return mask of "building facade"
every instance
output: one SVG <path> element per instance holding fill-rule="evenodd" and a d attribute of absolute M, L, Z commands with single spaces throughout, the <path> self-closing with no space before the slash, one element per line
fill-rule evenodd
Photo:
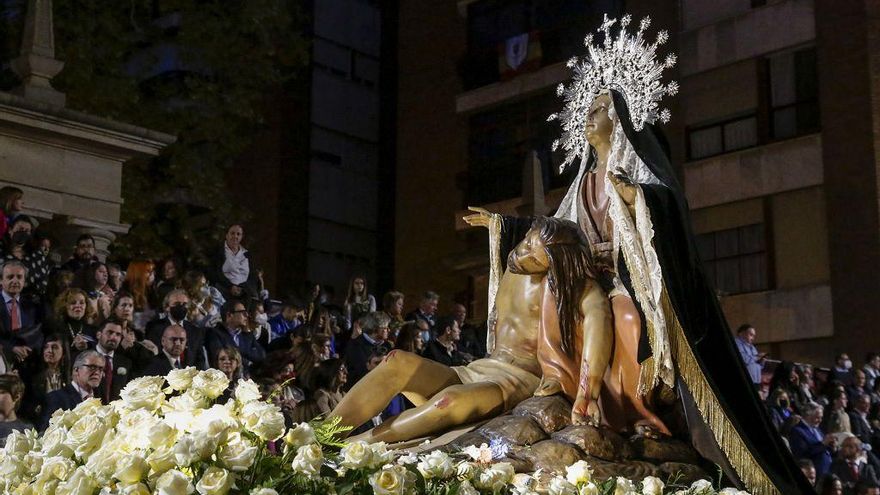
<path fill-rule="evenodd" d="M 560 131 L 544 119 L 562 105 L 553 89 L 569 76 L 562 61 L 581 52 L 583 35 L 598 25 L 602 12 L 652 16 L 652 29 L 670 30 L 670 48 L 679 54 L 679 64 L 670 76 L 679 81 L 682 91 L 667 103 L 674 117 L 663 129 L 689 201 L 700 252 L 732 328 L 748 321 L 758 329 L 758 342 L 775 357 L 829 364 L 836 352 L 864 350 L 877 315 L 880 245 L 876 143 L 877 34 L 872 1 L 827 2 L 822 0 L 637 2 L 511 1 L 433 2 L 430 16 L 443 26 L 425 25 L 423 8 L 400 7 L 400 98 L 398 156 L 397 282 L 409 295 L 434 286 L 442 295 L 469 303 L 476 315 L 485 314 L 486 234 L 459 221 L 468 204 L 503 213 L 523 215 L 555 209 L 570 178 L 554 173 L 558 160 L 547 146 Z M 415 237 L 431 238 L 416 255 L 403 247 Z M 527 54 L 511 58 L 511 44 L 518 44 Z M 418 184 L 431 184 L 431 192 L 418 194 Z M 433 132 L 422 132 L 429 119 Z"/>

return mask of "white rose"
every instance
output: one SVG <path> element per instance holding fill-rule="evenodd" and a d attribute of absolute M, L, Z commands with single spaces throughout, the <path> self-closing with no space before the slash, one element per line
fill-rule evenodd
<path fill-rule="evenodd" d="M 234 433 L 229 436 L 226 444 L 222 448 L 218 456 L 220 461 L 228 468 L 234 472 L 244 472 L 253 465 L 257 453 L 259 448 L 238 433 Z"/>
<path fill-rule="evenodd" d="M 213 368 L 201 371 L 192 379 L 192 388 L 208 398 L 212 400 L 222 395 L 229 385 L 230 382 L 226 374 L 219 370 Z"/>
<path fill-rule="evenodd" d="M 218 437 L 212 435 L 208 432 L 203 430 L 199 430 L 181 437 L 175 445 L 174 450 L 175 458 L 179 466 L 185 467 L 196 461 L 207 459 L 211 457 L 216 451 L 218 443 Z"/>
<path fill-rule="evenodd" d="M 284 443 L 294 449 L 317 442 L 317 440 L 313 428 L 307 423 L 301 423 L 288 430 L 284 437 Z"/>
<path fill-rule="evenodd" d="M 173 445 L 177 438 L 177 430 L 164 422 L 157 422 L 149 427 L 146 434 L 150 448 L 157 449 L 161 447 L 169 447 Z"/>
<path fill-rule="evenodd" d="M 64 441 L 64 445 L 71 449 L 77 457 L 84 457 L 99 448 L 107 430 L 106 425 L 98 418 L 86 416 L 81 418 L 70 428 Z"/>
<path fill-rule="evenodd" d="M 79 466 L 66 482 L 61 483 L 55 491 L 56 495 L 91 495 L 99 485 L 84 466 Z"/>
<path fill-rule="evenodd" d="M 391 462 L 395 458 L 394 452 L 389 452 L 387 449 L 387 443 L 381 441 L 369 444 L 372 452 L 372 459 L 369 467 L 379 467 Z"/>
<path fill-rule="evenodd" d="M 206 408 L 209 403 L 209 398 L 196 389 L 190 389 L 185 392 L 168 400 L 167 407 L 175 411 L 184 411 L 192 413 L 194 411 Z"/>
<path fill-rule="evenodd" d="M 48 457 L 60 456 L 69 457 L 73 455 L 73 451 L 64 445 L 67 434 L 67 429 L 58 423 L 49 427 L 44 433 L 42 439 L 42 447 L 41 452 Z"/>
<path fill-rule="evenodd" d="M 249 379 L 245 380 L 243 379 L 238 382 L 235 391 L 235 398 L 240 404 L 244 404 L 262 399 L 262 395 L 258 386 L 256 383 Z"/>
<path fill-rule="evenodd" d="M 405 467 L 398 465 L 384 468 L 370 476 L 369 482 L 373 489 L 375 495 L 402 495 L 409 492 L 411 483 L 415 480 L 412 480 L 413 474 L 407 471 Z"/>
<path fill-rule="evenodd" d="M 251 489 L 250 495 L 279 495 L 277 491 L 271 488 L 256 488 L 252 490 Z"/>
<path fill-rule="evenodd" d="M 419 458 L 416 453 L 411 452 L 407 452 L 406 454 L 400 456 L 397 460 L 397 464 L 402 465 L 414 464 L 419 462 Z"/>
<path fill-rule="evenodd" d="M 150 411 L 156 411 L 165 401 L 165 394 L 162 389 L 165 377 L 147 376 L 134 379 L 125 386 L 120 393 L 120 397 L 125 405 L 132 409 L 146 409 Z"/>
<path fill-rule="evenodd" d="M 622 477 L 617 477 L 616 480 L 614 495 L 637 495 L 638 492 L 636 491 L 634 483 L 630 480 Z"/>
<path fill-rule="evenodd" d="M 323 454 L 320 445 L 316 444 L 303 446 L 298 448 L 296 455 L 292 463 L 292 467 L 295 472 L 303 474 L 309 477 L 314 477 L 318 476 L 323 460 Z"/>
<path fill-rule="evenodd" d="M 577 495 L 577 487 L 561 476 L 556 476 L 551 480 L 548 492 L 551 495 Z"/>
<path fill-rule="evenodd" d="M 150 488 L 149 490 L 148 486 L 142 483 L 134 483 L 136 484 L 122 485 L 118 485 L 117 491 L 119 495 L 151 495 Z"/>
<path fill-rule="evenodd" d="M 566 468 L 566 478 L 568 482 L 575 485 L 592 481 L 592 469 L 586 461 L 580 460 Z"/>
<path fill-rule="evenodd" d="M 124 455 L 124 437 L 117 437 L 107 442 L 107 439 L 112 435 L 108 434 L 105 438 L 105 443 L 101 447 L 88 457 L 85 466 L 97 481 L 99 485 L 108 485 L 111 481 L 118 462 Z"/>
<path fill-rule="evenodd" d="M 23 431 L 14 430 L 7 436 L 6 441 L 5 452 L 10 455 L 22 457 L 30 451 L 33 447 L 31 441 Z"/>
<path fill-rule="evenodd" d="M 170 447 L 161 447 L 148 455 L 147 461 L 154 473 L 163 473 L 175 467 L 176 461 L 175 450 Z"/>
<path fill-rule="evenodd" d="M 711 493 L 713 489 L 711 482 L 707 480 L 698 480 L 693 482 L 689 490 L 691 493 L 698 494 L 707 493 Z"/>
<path fill-rule="evenodd" d="M 193 378 L 200 372 L 194 367 L 191 366 L 186 368 L 172 370 L 167 374 L 165 378 L 171 388 L 176 391 L 183 392 L 190 388 L 192 384 Z"/>
<path fill-rule="evenodd" d="M 642 482 L 642 495 L 663 495 L 663 491 L 665 487 L 665 485 L 659 478 L 651 476 L 647 476 Z"/>
<path fill-rule="evenodd" d="M 260 401 L 256 401 L 243 405 L 241 413 L 241 421 L 245 429 L 257 435 L 260 439 L 268 441 L 274 441 L 281 437 L 284 433 L 284 417 L 279 408 L 273 404 Z"/>
<path fill-rule="evenodd" d="M 725 488 L 718 492 L 718 495 L 750 495 L 749 492 L 743 490 L 739 490 L 735 488 Z"/>
<path fill-rule="evenodd" d="M 149 468 L 147 461 L 141 454 L 134 453 L 123 456 L 117 463 L 113 477 L 121 481 L 126 484 L 135 484 L 141 480 L 147 472 Z"/>
<path fill-rule="evenodd" d="M 55 479 L 65 481 L 72 475 L 76 468 L 76 464 L 71 460 L 60 456 L 46 458 L 41 467 L 38 477 L 44 479 Z"/>
<path fill-rule="evenodd" d="M 234 483 L 234 475 L 224 469 L 214 466 L 210 466 L 205 471 L 196 486 L 196 490 L 202 495 L 226 495 L 230 490 Z"/>
<path fill-rule="evenodd" d="M 490 490 L 494 492 L 500 490 L 511 482 L 515 474 L 515 472 L 511 464 L 504 462 L 499 462 L 481 471 L 476 479 L 474 484 L 477 488 Z"/>
<path fill-rule="evenodd" d="M 190 478 L 180 471 L 173 469 L 167 471 L 160 476 L 156 482 L 156 491 L 157 495 L 188 495 L 193 493 L 194 488 Z"/>
<path fill-rule="evenodd" d="M 434 451 L 426 455 L 422 456 L 420 461 L 417 465 L 418 471 L 427 479 L 435 478 L 444 479 L 448 478 L 454 474 L 455 470 L 451 458 L 446 454 L 440 451 Z"/>
<path fill-rule="evenodd" d="M 372 462 L 372 451 L 367 443 L 363 441 L 357 441 L 346 445 L 342 448 L 340 453 L 343 459 L 340 464 L 346 468 L 353 469 L 357 469 L 369 466 Z"/>
<path fill-rule="evenodd" d="M 592 482 L 588 482 L 579 489 L 578 495 L 600 495 L 599 487 Z"/>
<path fill-rule="evenodd" d="M 468 480 L 464 480 L 461 484 L 458 491 L 458 495 L 479 495 L 479 493 L 474 487 Z"/>

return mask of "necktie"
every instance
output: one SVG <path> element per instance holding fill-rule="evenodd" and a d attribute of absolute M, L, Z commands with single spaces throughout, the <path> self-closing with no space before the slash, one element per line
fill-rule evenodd
<path fill-rule="evenodd" d="M 853 461 L 849 461 L 849 463 L 851 470 L 853 476 L 855 480 L 858 480 L 859 476 L 859 471 L 857 466 L 855 462 Z"/>
<path fill-rule="evenodd" d="M 105 404 L 110 402 L 111 390 L 112 389 L 113 371 L 112 357 L 108 355 L 104 355 L 105 361 L 104 371 L 105 379 L 104 396 L 104 400 Z"/>
<path fill-rule="evenodd" d="M 174 365 L 175 369 L 180 369 L 181 367 L 180 358 L 176 359 Z"/>
<path fill-rule="evenodd" d="M 21 322 L 19 309 L 17 300 L 13 298 L 8 302 L 10 315 L 11 325 L 11 329 L 13 332 L 18 331 L 21 327 Z"/>

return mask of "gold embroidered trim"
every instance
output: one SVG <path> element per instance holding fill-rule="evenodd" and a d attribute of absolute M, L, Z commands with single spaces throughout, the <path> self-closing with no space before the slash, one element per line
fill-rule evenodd
<path fill-rule="evenodd" d="M 688 387 L 704 420 L 712 431 L 716 441 L 747 488 L 754 495 L 781 495 L 781 493 L 755 458 L 745 444 L 740 434 L 724 412 L 711 386 L 705 376 L 688 342 L 664 286 L 661 296 L 661 303 L 667 318 L 671 347 L 678 369 L 679 374 Z"/>

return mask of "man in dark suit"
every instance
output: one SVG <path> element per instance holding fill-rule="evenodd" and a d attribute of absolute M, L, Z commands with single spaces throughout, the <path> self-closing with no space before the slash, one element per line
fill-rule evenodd
<path fill-rule="evenodd" d="M 182 360 L 182 355 L 187 343 L 187 337 L 185 329 L 178 325 L 173 325 L 165 328 L 161 340 L 161 350 L 141 373 L 140 376 L 164 376 L 173 369 L 178 369 L 186 367 L 186 363 Z"/>
<path fill-rule="evenodd" d="M 832 464 L 831 472 L 839 477 L 844 488 L 844 495 L 855 495 L 855 489 L 858 484 L 872 483 L 876 485 L 877 481 L 877 477 L 874 468 L 865 461 L 862 443 L 858 438 L 853 436 L 845 439 L 842 444 L 838 456 Z"/>
<path fill-rule="evenodd" d="M 181 289 L 174 289 L 167 294 L 163 302 L 165 317 L 148 323 L 146 330 L 146 338 L 161 348 L 161 341 L 164 330 L 170 325 L 177 325 L 185 328 L 187 339 L 187 346 L 183 354 L 183 360 L 186 366 L 194 366 L 201 371 L 208 368 L 205 347 L 205 330 L 188 321 L 187 317 L 190 300 L 186 292 Z"/>
<path fill-rule="evenodd" d="M 73 364 L 72 371 L 72 380 L 70 384 L 58 390 L 49 393 L 46 397 L 44 411 L 39 431 L 45 430 L 53 413 L 58 409 L 69 410 L 75 408 L 77 404 L 88 398 L 94 397 L 94 393 L 99 391 L 105 365 L 104 359 L 96 350 L 85 350 L 78 354 Z"/>
<path fill-rule="evenodd" d="M 95 350 L 105 358 L 105 368 L 103 378 L 96 395 L 100 397 L 104 405 L 119 398 L 119 393 L 128 382 L 133 365 L 132 361 L 122 353 L 116 352 L 123 337 L 123 328 L 117 320 L 106 320 L 96 334 L 97 340 Z"/>
<path fill-rule="evenodd" d="M 27 274 L 25 265 L 21 262 L 16 260 L 10 260 L 3 263 L 0 273 L 0 287 L 2 287 L 2 304 L 0 304 L 0 345 L 8 361 L 15 363 L 17 369 L 24 371 L 28 362 L 35 362 L 43 341 L 38 310 L 37 306 L 21 296 L 24 287 Z"/>
<path fill-rule="evenodd" d="M 236 300 L 229 300 L 221 308 L 221 317 L 224 325 L 219 325 L 210 331 L 206 338 L 206 346 L 211 360 L 215 360 L 221 348 L 228 347 L 234 347 L 238 349 L 242 357 L 242 367 L 247 377 L 252 363 L 260 364 L 265 360 L 266 352 L 251 333 L 247 329 L 247 322 L 248 314 L 243 302 Z"/>
<path fill-rule="evenodd" d="M 468 357 L 458 351 L 457 344 L 460 339 L 460 329 L 458 321 L 452 317 L 442 317 L 437 319 L 433 330 L 435 335 L 433 339 L 425 345 L 425 349 L 423 352 L 423 357 L 439 362 L 447 366 L 456 366 L 465 365 L 469 362 Z"/>
<path fill-rule="evenodd" d="M 831 470 L 832 454 L 836 446 L 836 440 L 834 436 L 824 434 L 819 428 L 823 415 L 822 406 L 811 402 L 804 407 L 803 418 L 799 423 L 792 427 L 788 434 L 788 438 L 792 453 L 796 459 L 810 459 L 815 466 L 817 477 L 821 478 Z"/>
<path fill-rule="evenodd" d="M 386 351 L 390 349 L 388 341 L 390 319 L 387 314 L 380 312 L 372 312 L 358 319 L 362 333 L 357 337 L 349 342 L 345 357 L 345 361 L 348 372 L 348 379 L 345 387 L 349 389 L 368 372 L 368 364 L 375 347 L 384 347 Z"/>

